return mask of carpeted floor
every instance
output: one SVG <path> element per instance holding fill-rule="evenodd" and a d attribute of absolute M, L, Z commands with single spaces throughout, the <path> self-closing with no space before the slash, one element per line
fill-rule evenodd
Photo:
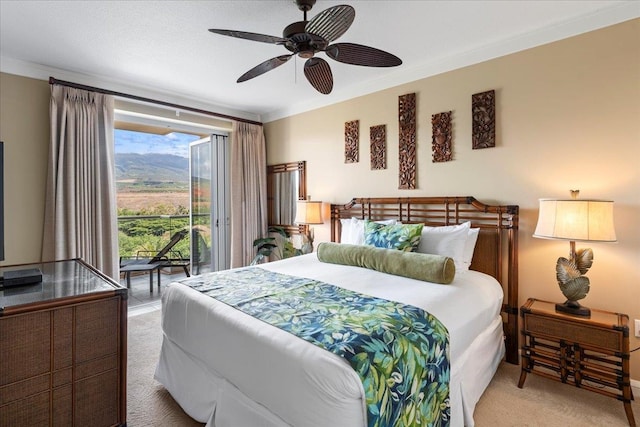
<path fill-rule="evenodd" d="M 620 401 L 533 375 L 528 376 L 523 389 L 517 389 L 520 367 L 504 363 L 500 368 L 478 404 L 474 416 L 476 427 L 510 426 L 568 427 L 603 427 L 628 426 L 623 406 Z M 127 425 L 131 427 L 151 426 L 156 427 L 203 426 L 187 416 L 175 402 L 167 391 L 152 378 L 161 346 L 160 310 L 129 317 L 128 351 Z M 636 420 L 640 420 L 640 398 L 632 404 Z"/>
<path fill-rule="evenodd" d="M 155 381 L 153 377 L 160 350 L 162 339 L 162 333 L 160 323 L 160 309 L 129 317 L 128 322 L 128 356 L 127 379 L 127 427 L 152 427 L 204 426 L 187 416 L 162 385 Z"/>

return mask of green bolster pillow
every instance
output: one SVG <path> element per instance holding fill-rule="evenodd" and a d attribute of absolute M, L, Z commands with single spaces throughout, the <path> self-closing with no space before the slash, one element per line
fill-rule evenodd
<path fill-rule="evenodd" d="M 328 242 L 321 242 L 317 248 L 317 257 L 322 262 L 355 266 L 371 269 L 382 272 L 424 281 L 442 284 L 448 284 L 453 281 L 455 274 L 455 265 L 452 258 L 439 255 L 400 251 L 395 249 L 387 249 L 370 246 L 343 244 Z"/>

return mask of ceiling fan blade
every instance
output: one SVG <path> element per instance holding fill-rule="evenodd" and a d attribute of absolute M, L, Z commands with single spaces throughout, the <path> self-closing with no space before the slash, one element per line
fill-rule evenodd
<path fill-rule="evenodd" d="M 270 60 L 265 61 L 251 69 L 238 78 L 237 83 L 240 83 L 249 80 L 265 73 L 287 62 L 294 54 L 288 55 L 283 55 L 269 59 Z"/>
<path fill-rule="evenodd" d="M 375 67 L 390 67 L 402 65 L 402 60 L 396 56 L 392 54 L 373 47 L 350 43 L 336 43 L 327 47 L 325 51 L 329 57 L 339 62 L 356 65 Z"/>
<path fill-rule="evenodd" d="M 261 34 L 241 31 L 232 30 L 216 29 L 209 29 L 210 32 L 217 34 L 260 42 L 274 44 L 284 44 L 288 40 L 280 37 Z"/>
<path fill-rule="evenodd" d="M 333 86 L 333 79 L 331 70 L 329 65 L 324 59 L 314 57 L 306 60 L 304 67 L 304 74 L 311 85 L 318 91 L 323 94 L 327 94 L 331 93 Z"/>
<path fill-rule="evenodd" d="M 355 17 L 355 9 L 348 5 L 339 5 L 327 9 L 321 12 L 309 21 L 305 27 L 305 31 L 321 37 L 328 42 L 335 40 L 345 33 L 351 25 Z"/>

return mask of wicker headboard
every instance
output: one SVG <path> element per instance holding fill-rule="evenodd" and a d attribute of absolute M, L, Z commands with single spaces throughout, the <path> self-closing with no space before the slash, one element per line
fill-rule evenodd
<path fill-rule="evenodd" d="M 473 258 L 471 268 L 495 277 L 501 284 L 505 293 L 505 301 L 502 310 L 507 320 L 504 326 L 506 339 L 507 362 L 518 364 L 518 231 L 519 209 L 518 205 L 487 205 L 478 201 L 472 197 L 417 197 L 395 198 L 355 198 L 343 205 L 331 204 L 331 241 L 340 242 L 341 228 L 340 219 L 354 218 L 376 220 L 395 219 L 404 223 L 423 223 L 429 226 L 454 225 L 469 221 L 473 227 L 479 227 L 480 231 Z"/>

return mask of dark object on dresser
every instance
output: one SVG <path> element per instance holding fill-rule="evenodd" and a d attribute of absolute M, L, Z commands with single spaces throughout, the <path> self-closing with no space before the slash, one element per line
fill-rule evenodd
<path fill-rule="evenodd" d="M 39 268 L 31 268 L 29 269 L 25 269 L 5 271 L 0 281 L 0 287 L 5 288 L 24 285 L 35 284 L 42 282 L 42 274 Z"/>

